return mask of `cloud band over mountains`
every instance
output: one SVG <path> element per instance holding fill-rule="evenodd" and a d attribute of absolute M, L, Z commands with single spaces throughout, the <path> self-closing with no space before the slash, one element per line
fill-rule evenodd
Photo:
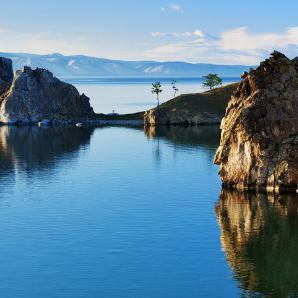
<path fill-rule="evenodd" d="M 160 39 L 164 37 L 165 43 L 151 49 L 146 52 L 146 57 L 153 59 L 182 60 L 186 60 L 190 58 L 198 62 L 207 61 L 212 63 L 245 64 L 256 64 L 275 49 L 280 50 L 291 56 L 297 54 L 298 44 L 298 27 L 288 27 L 284 32 L 278 33 L 251 33 L 247 27 L 242 27 L 236 28 L 222 32 L 219 36 L 214 37 L 205 33 L 201 30 L 196 30 L 193 32 L 175 32 L 171 33 L 159 32 L 155 32 L 151 33 L 152 37 Z M 168 40 L 170 37 L 171 41 Z"/>

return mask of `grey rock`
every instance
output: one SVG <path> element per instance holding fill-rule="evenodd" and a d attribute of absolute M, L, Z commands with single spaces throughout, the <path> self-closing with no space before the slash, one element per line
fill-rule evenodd
<path fill-rule="evenodd" d="M 89 102 L 89 98 L 83 94 L 81 96 L 75 87 L 56 78 L 48 70 L 37 68 L 33 70 L 29 67 L 24 67 L 22 71 L 17 71 L 10 88 L 0 96 L 0 121 L 4 123 L 31 123 L 42 122 L 43 119 L 47 119 L 50 121 L 75 121 L 94 117 L 94 112 Z"/>

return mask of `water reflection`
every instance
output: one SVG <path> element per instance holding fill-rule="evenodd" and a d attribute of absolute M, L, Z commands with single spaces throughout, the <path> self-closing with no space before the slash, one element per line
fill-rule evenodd
<path fill-rule="evenodd" d="M 45 128 L 35 127 L 12 127 L 4 126 L 0 128 L 0 176 L 6 176 L 7 173 L 21 170 L 29 173 L 33 170 L 39 170 L 48 169 L 54 167 L 61 160 L 76 158 L 80 148 L 89 144 L 93 129 L 85 127 L 70 127 L 66 128 L 58 127 Z"/>
<path fill-rule="evenodd" d="M 165 139 L 169 141 L 177 146 L 184 147 L 205 147 L 214 149 L 218 147 L 220 136 L 220 130 L 218 126 L 195 126 L 191 127 L 175 126 L 169 126 L 171 127 L 163 126 L 158 126 L 156 127 L 146 127 L 144 131 L 146 136 L 150 139 L 157 140 L 161 139 Z"/>
<path fill-rule="evenodd" d="M 160 165 L 162 160 L 163 154 L 163 144 L 165 143 L 173 148 L 173 154 L 175 155 L 182 151 L 188 151 L 190 150 L 195 151 L 199 149 L 202 156 L 204 156 L 210 165 L 214 164 L 213 163 L 213 159 L 215 151 L 218 147 L 220 136 L 220 131 L 218 126 L 195 126 L 191 127 L 175 126 L 158 126 L 154 127 L 145 127 L 144 130 L 145 135 L 148 139 L 153 141 L 155 143 L 153 147 L 153 155 L 155 158 L 156 165 Z"/>
<path fill-rule="evenodd" d="M 233 271 L 235 278 L 239 283 L 244 295 L 263 295 L 273 297 L 297 297 L 298 293 L 298 204 L 298 198 L 296 194 L 288 195 L 284 194 L 278 196 L 262 194 L 242 193 L 234 191 L 223 190 L 221 194 L 219 202 L 215 208 L 221 231 L 221 238 L 222 246 L 226 254 L 227 260 Z"/>

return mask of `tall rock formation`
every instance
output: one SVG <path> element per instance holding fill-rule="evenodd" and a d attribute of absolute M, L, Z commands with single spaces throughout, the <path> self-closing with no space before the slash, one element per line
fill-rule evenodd
<path fill-rule="evenodd" d="M 220 165 L 220 174 L 224 186 L 239 189 L 252 189 L 272 191 L 291 190 L 295 191 L 297 187 L 298 175 L 298 58 L 290 60 L 282 54 L 274 51 L 270 58 L 261 63 L 257 69 L 244 74 L 242 82 L 232 96 L 221 124 L 222 131 L 220 145 L 215 157 L 215 163 Z"/>
<path fill-rule="evenodd" d="M 0 121 L 3 123 L 13 124 L 14 123 L 33 123 L 46 119 L 52 121 L 75 121 L 83 119 L 90 119 L 95 115 L 89 102 L 89 98 L 84 95 L 80 95 L 75 87 L 54 77 L 52 73 L 47 70 L 38 68 L 33 70 L 29 67 L 24 67 L 22 71 L 17 71 L 10 85 L 4 93 L 0 94 Z M 3 81 L 6 77 L 8 82 L 11 78 L 11 74 L 12 68 L 7 68 L 7 76 L 0 75 Z"/>

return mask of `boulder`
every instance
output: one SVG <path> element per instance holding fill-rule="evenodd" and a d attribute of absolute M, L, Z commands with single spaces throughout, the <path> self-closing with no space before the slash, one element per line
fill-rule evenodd
<path fill-rule="evenodd" d="M 8 90 L 0 96 L 0 121 L 7 124 L 20 123 L 31 123 L 40 122 L 45 119 L 49 121 L 76 121 L 82 119 L 89 119 L 94 116 L 94 112 L 89 102 L 89 98 L 83 94 L 81 96 L 76 88 L 70 84 L 63 82 L 56 78 L 48 70 L 37 68 L 33 70 L 29 67 L 24 67 L 22 71 L 17 71 L 15 76 Z"/>
<path fill-rule="evenodd" d="M 13 80 L 13 75 L 14 77 L 12 65 L 12 60 L 7 58 L 1 57 L 0 58 L 0 95 L 4 93 L 4 92 L 8 90 Z"/>
<path fill-rule="evenodd" d="M 220 166 L 219 174 L 225 187 L 241 189 L 254 189 L 260 191 L 279 191 L 286 190 L 293 191 L 297 190 L 298 171 L 298 59 L 289 60 L 284 54 L 274 51 L 270 58 L 261 63 L 256 70 L 251 70 L 244 78 L 232 96 L 221 124 L 221 138 L 220 145 L 217 151 L 214 162 Z"/>

